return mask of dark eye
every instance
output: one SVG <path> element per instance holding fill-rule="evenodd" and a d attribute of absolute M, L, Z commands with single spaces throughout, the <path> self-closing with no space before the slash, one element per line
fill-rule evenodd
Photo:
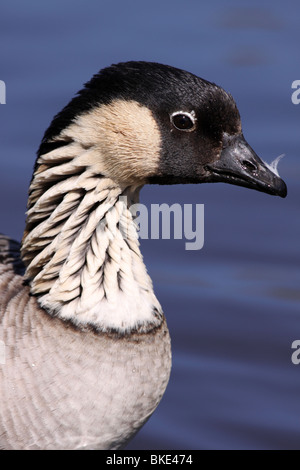
<path fill-rule="evenodd" d="M 190 113 L 186 112 L 179 111 L 181 112 L 176 112 L 171 115 L 171 121 L 175 128 L 179 130 L 187 131 L 191 131 L 195 129 L 195 124 L 196 118 L 195 120 L 194 112 Z"/>

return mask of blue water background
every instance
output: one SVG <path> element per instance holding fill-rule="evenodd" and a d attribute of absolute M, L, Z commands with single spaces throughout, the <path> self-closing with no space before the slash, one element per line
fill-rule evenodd
<path fill-rule="evenodd" d="M 147 60 L 165 63 L 188 70 L 220 85 L 233 94 L 241 113 L 245 137 L 260 156 L 269 162 L 282 153 L 287 154 L 278 167 L 290 191 L 286 200 L 242 188 L 222 184 L 168 187 L 150 186 L 143 189 L 140 199 L 146 204 L 156 203 L 205 204 L 205 247 L 198 252 L 185 250 L 185 240 L 142 240 L 142 250 L 159 299 L 165 312 L 172 338 L 173 368 L 169 386 L 157 411 L 128 447 L 130 449 L 300 449 L 300 367 L 291 363 L 291 343 L 300 337 L 300 213 L 300 172 L 299 137 L 300 107 L 291 103 L 292 81 L 300 79 L 299 26 L 300 5 L 298 1 L 216 1 L 112 1 L 54 0 L 45 2 L 4 0 L 1 4 L 0 27 L 0 79 L 5 81 L 7 88 L 6 105 L 0 105 L 0 231 L 18 239 L 22 236 L 28 186 L 38 145 L 54 114 L 62 108 L 91 76 L 104 66 L 127 60 Z"/>

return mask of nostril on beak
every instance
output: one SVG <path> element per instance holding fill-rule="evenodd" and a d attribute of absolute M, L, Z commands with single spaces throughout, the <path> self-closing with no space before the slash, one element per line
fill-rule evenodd
<path fill-rule="evenodd" d="M 255 164 L 248 160 L 244 160 L 243 159 L 242 164 L 246 170 L 247 169 L 249 171 L 253 172 L 257 171 L 257 166 Z"/>

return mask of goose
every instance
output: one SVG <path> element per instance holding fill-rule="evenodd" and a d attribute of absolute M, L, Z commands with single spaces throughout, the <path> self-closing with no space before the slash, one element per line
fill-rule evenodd
<path fill-rule="evenodd" d="M 167 387 L 171 368 L 171 347 L 166 321 L 141 255 L 136 224 L 130 207 L 138 202 L 140 189 L 146 184 L 176 184 L 222 182 L 246 187 L 285 198 L 287 190 L 275 167 L 263 162 L 244 139 L 239 112 L 232 96 L 220 87 L 193 74 L 170 66 L 147 62 L 124 62 L 100 70 L 53 120 L 41 141 L 29 189 L 27 218 L 21 245 L 3 234 L 0 239 L 0 339 L 3 352 L 0 367 L 0 448 L 22 450 L 123 449 L 156 409 Z"/>

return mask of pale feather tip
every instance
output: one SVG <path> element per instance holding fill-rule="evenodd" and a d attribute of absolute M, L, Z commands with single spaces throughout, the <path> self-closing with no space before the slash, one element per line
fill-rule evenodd
<path fill-rule="evenodd" d="M 278 168 L 279 161 L 286 155 L 284 154 L 282 154 L 277 157 L 269 164 L 266 162 L 264 162 L 267 167 L 277 176 L 279 177 L 279 173 L 277 168 Z"/>

